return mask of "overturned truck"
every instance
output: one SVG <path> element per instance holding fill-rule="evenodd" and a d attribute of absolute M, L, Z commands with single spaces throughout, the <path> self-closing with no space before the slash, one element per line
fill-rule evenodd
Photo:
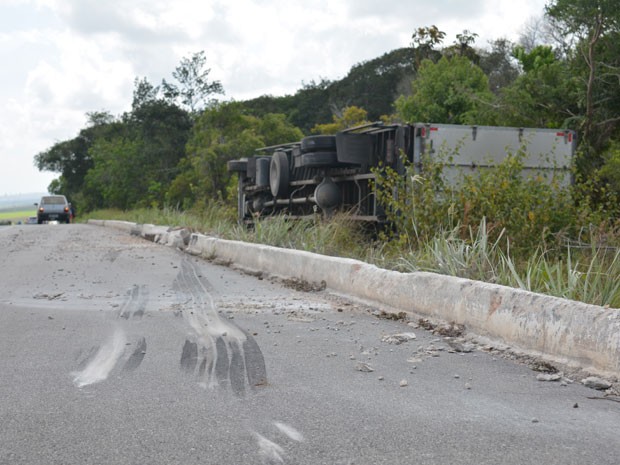
<path fill-rule="evenodd" d="M 280 213 L 295 218 L 321 213 L 330 214 L 336 211 L 347 211 L 353 219 L 375 222 L 385 222 L 385 211 L 377 200 L 375 189 L 377 174 L 375 168 L 387 165 L 403 176 L 412 170 L 422 174 L 424 160 L 442 159 L 445 180 L 455 183 L 462 174 L 492 167 L 502 162 L 508 154 L 523 153 L 524 175 L 541 175 L 549 179 L 561 173 L 564 184 L 570 182 L 569 172 L 575 152 L 575 133 L 569 130 L 450 125 L 446 124 L 387 124 L 376 122 L 344 130 L 335 135 L 317 135 L 305 137 L 301 141 L 262 148 L 252 157 L 228 161 L 228 171 L 238 173 L 238 212 L 240 221 L 250 223 L 258 218 Z"/>

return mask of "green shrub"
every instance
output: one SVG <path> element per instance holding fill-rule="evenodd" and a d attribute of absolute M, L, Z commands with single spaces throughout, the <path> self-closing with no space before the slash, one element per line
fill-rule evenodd
<path fill-rule="evenodd" d="M 576 212 L 572 202 L 569 188 L 565 187 L 559 177 L 549 180 L 541 176 L 527 177 L 523 175 L 525 153 L 517 153 L 506 157 L 504 161 L 495 167 L 460 176 L 457 180 L 449 185 L 445 178 L 444 168 L 455 155 L 441 156 L 434 160 L 423 159 L 420 172 L 416 173 L 412 164 L 404 160 L 405 176 L 388 167 L 377 170 L 377 197 L 386 210 L 389 222 L 393 225 L 400 243 L 424 243 L 432 239 L 438 231 L 451 231 L 455 228 L 460 228 L 460 238 L 470 241 L 477 236 L 479 227 L 484 227 L 490 242 L 496 242 L 503 234 L 513 253 L 524 253 L 555 239 L 558 233 L 574 229 Z"/>

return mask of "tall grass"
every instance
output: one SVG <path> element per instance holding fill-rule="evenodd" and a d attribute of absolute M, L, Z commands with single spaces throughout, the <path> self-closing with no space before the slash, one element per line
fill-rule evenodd
<path fill-rule="evenodd" d="M 459 226 L 447 231 L 440 230 L 436 235 L 425 241 L 421 242 L 417 250 L 411 250 L 401 258 L 402 267 L 408 271 L 428 271 L 455 276 L 484 281 L 496 282 L 501 273 L 500 269 L 502 263 L 500 258 L 502 254 L 500 244 L 503 238 L 502 232 L 494 241 L 489 236 L 485 218 L 476 230 L 470 227 L 468 239 L 462 239 L 462 228 Z"/>
<path fill-rule="evenodd" d="M 255 222 L 252 228 L 236 228 L 236 239 L 280 247 L 288 248 L 335 256 L 343 256 L 353 258 L 361 258 L 368 245 L 368 239 L 358 227 L 359 225 L 345 215 L 339 216 L 328 221 L 318 215 L 309 219 L 290 220 L 283 216 L 275 216 L 265 220 Z"/>
<path fill-rule="evenodd" d="M 184 227 L 196 232 L 201 232 L 220 237 L 233 237 L 237 228 L 235 221 L 235 212 L 229 207 L 218 204 L 213 204 L 206 208 L 184 211 L 177 208 L 167 207 L 160 209 L 147 208 L 125 211 L 114 209 L 97 210 L 78 217 L 78 222 L 85 222 L 90 219 L 130 221 L 141 224 L 152 224 L 167 225 L 173 227 Z"/>
<path fill-rule="evenodd" d="M 567 245 L 566 253 L 563 257 L 549 259 L 544 251 L 536 251 L 523 266 L 517 267 L 510 257 L 504 256 L 503 260 L 511 274 L 503 280 L 503 284 L 532 291 L 603 306 L 610 306 L 616 308 L 620 307 L 620 250 L 610 250 L 593 247 L 588 250 L 574 249 Z"/>
<path fill-rule="evenodd" d="M 484 219 L 474 233 L 470 227 L 470 239 L 462 239 L 461 228 L 457 227 L 447 232 L 440 232 L 429 240 L 420 244 L 418 250 L 410 250 L 401 257 L 400 266 L 405 271 L 427 271 L 505 285 L 535 292 L 603 306 L 620 307 L 620 249 L 592 245 L 588 248 L 577 248 L 567 245 L 562 251 L 539 248 L 526 260 L 515 259 L 500 246 L 501 236 L 494 241 L 490 241 Z"/>

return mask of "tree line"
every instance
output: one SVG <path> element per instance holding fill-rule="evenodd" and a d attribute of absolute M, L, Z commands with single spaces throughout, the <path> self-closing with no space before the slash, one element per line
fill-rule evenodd
<path fill-rule="evenodd" d="M 226 170 L 226 161 L 252 155 L 257 148 L 296 140 L 314 132 L 332 132 L 364 120 L 376 120 L 575 129 L 578 133 L 579 147 L 575 170 L 580 198 L 593 211 L 617 218 L 620 189 L 620 11 L 615 0 L 550 0 L 540 21 L 532 21 L 516 44 L 500 37 L 483 49 L 476 45 L 477 34 L 466 29 L 448 44 L 445 33 L 435 26 L 419 27 L 413 32 L 410 46 L 388 52 L 380 57 L 355 65 L 341 80 L 304 83 L 294 95 L 266 96 L 244 101 L 220 101 L 215 98 L 224 93 L 221 82 L 210 80 L 205 51 L 183 58 L 170 79 L 157 85 L 136 77 L 130 111 L 118 115 L 102 112 L 88 113 L 86 126 L 73 138 L 58 142 L 34 157 L 37 168 L 60 174 L 49 186 L 49 192 L 66 194 L 81 210 L 174 206 L 186 209 L 232 198 L 235 186 Z"/>

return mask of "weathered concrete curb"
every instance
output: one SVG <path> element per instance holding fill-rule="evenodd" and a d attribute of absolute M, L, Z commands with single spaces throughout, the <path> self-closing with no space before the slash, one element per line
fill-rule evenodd
<path fill-rule="evenodd" d="M 181 248 L 192 254 L 231 263 L 250 271 L 258 271 L 285 278 L 293 278 L 313 283 L 324 283 L 329 290 L 387 306 L 393 309 L 465 325 L 473 333 L 493 339 L 525 352 L 538 355 L 556 363 L 609 377 L 620 377 L 620 311 L 481 282 L 424 272 L 404 273 L 386 270 L 355 260 L 324 256 L 306 252 L 214 238 L 177 229 L 112 221 L 89 221 L 89 223 L 113 227 L 165 244 Z"/>

